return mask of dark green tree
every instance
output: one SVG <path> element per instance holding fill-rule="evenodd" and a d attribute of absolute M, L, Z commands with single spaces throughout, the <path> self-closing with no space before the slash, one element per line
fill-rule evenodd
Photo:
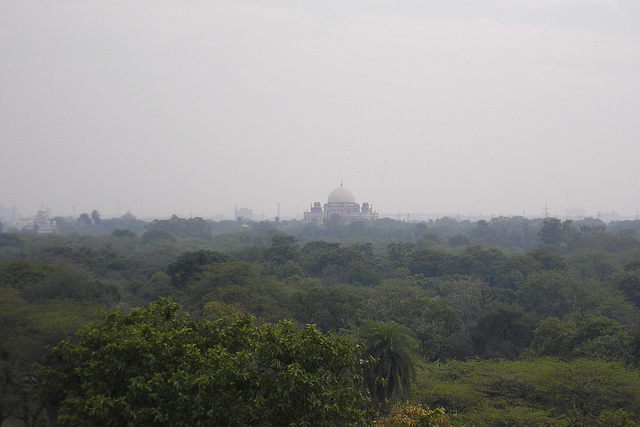
<path fill-rule="evenodd" d="M 91 224 L 91 217 L 86 213 L 82 213 L 77 220 L 77 223 L 84 226 L 90 226 Z"/>
<path fill-rule="evenodd" d="M 163 426 L 206 426 L 345 425 L 366 421 L 366 414 L 361 408 L 366 401 L 357 387 L 362 380 L 356 348 L 344 340 L 323 335 L 310 325 L 298 332 L 289 321 L 255 327 L 251 316 L 231 316 L 214 321 L 189 321 L 177 303 L 162 299 L 145 308 L 134 309 L 127 316 L 121 312 L 104 312 L 102 320 L 81 329 L 78 342 L 62 341 L 53 351 L 53 364 L 41 369 L 42 386 L 38 395 L 60 426 L 154 425 Z"/>
<path fill-rule="evenodd" d="M 414 252 L 415 248 L 415 244 L 410 242 L 402 242 L 398 243 L 389 243 L 387 246 L 387 251 L 388 259 L 391 263 L 394 268 L 407 268 L 409 265 L 410 255 Z"/>
<path fill-rule="evenodd" d="M 623 271 L 615 275 L 614 280 L 616 285 L 625 295 L 625 296 L 637 306 L 640 307 L 640 260 L 635 260 L 628 263 L 623 266 Z"/>
<path fill-rule="evenodd" d="M 520 355 L 530 344 L 533 338 L 533 331 L 536 325 L 535 320 L 517 305 L 509 305 L 503 304 L 483 314 L 471 324 L 472 340 L 477 354 L 484 357 L 493 358 L 497 357 L 502 358 L 513 359 Z"/>
<path fill-rule="evenodd" d="M 531 274 L 540 271 L 542 268 L 542 264 L 530 256 L 522 255 L 514 255 L 507 259 L 502 266 L 498 279 L 498 285 L 505 288 L 516 289 L 518 284 L 523 281 Z"/>
<path fill-rule="evenodd" d="M 171 278 L 172 285 L 177 286 L 183 286 L 189 281 L 195 279 L 201 273 L 204 266 L 215 263 L 223 263 L 232 260 L 229 256 L 218 252 L 206 250 L 184 252 L 176 260 L 167 267 L 166 272 Z"/>
<path fill-rule="evenodd" d="M 304 279 L 305 286 L 290 297 L 289 308 L 295 319 L 304 324 L 316 324 L 321 331 L 326 332 L 332 330 L 337 331 L 343 329 L 348 329 L 350 324 L 355 322 L 361 314 L 364 298 L 357 294 L 353 290 L 342 287 L 329 287 L 322 285 L 318 279 Z"/>
<path fill-rule="evenodd" d="M 342 247 L 337 244 L 326 244 L 326 242 L 310 242 L 303 247 L 302 252 L 302 265 L 305 273 L 310 276 L 322 278 L 323 282 L 327 284 L 333 284 L 349 282 L 356 283 L 356 282 L 367 285 L 375 285 L 379 283 L 380 279 L 377 266 L 375 261 L 367 256 L 359 249 L 352 247 Z"/>
<path fill-rule="evenodd" d="M 412 253 L 409 257 L 408 267 L 412 274 L 421 274 L 427 277 L 437 277 L 449 274 L 451 273 L 452 269 L 451 267 L 455 265 L 457 260 L 456 256 L 434 249 L 424 249 Z"/>
<path fill-rule="evenodd" d="M 20 420 L 25 427 L 34 426 L 44 407 L 34 399 L 34 391 L 37 384 L 34 365 L 45 361 L 47 357 L 47 348 L 53 346 L 64 337 L 70 336 L 78 325 L 93 318 L 94 307 L 84 302 L 66 302 L 59 300 L 52 302 L 30 302 L 22 298 L 18 290 L 0 285 L 0 424 L 9 417 Z"/>
<path fill-rule="evenodd" d="M 324 266 L 323 263 L 323 259 L 329 253 L 341 247 L 339 243 L 328 242 L 319 240 L 315 240 L 306 243 L 302 248 L 300 252 L 301 254 L 301 263 L 305 273 L 314 276 L 320 275 Z"/>
<path fill-rule="evenodd" d="M 565 270 L 567 267 L 565 260 L 561 256 L 554 253 L 545 247 L 533 249 L 526 254 L 541 264 L 543 270 Z"/>
<path fill-rule="evenodd" d="M 302 274 L 302 269 L 298 266 L 299 256 L 298 247 L 294 245 L 295 238 L 289 234 L 278 232 L 272 237 L 271 246 L 264 250 L 264 257 L 268 271 L 275 276 L 283 278 L 290 274 Z"/>
<path fill-rule="evenodd" d="M 531 355 L 559 357 L 566 359 L 588 358 L 628 363 L 633 361 L 632 348 L 631 344 L 632 336 L 625 328 L 612 319 L 603 316 L 593 315 L 581 316 L 576 312 L 563 321 L 553 317 L 544 320 L 534 332 L 534 338 L 530 348 Z"/>
<path fill-rule="evenodd" d="M 562 224 L 560 219 L 554 218 L 546 218 L 543 223 L 542 229 L 539 234 L 541 242 L 546 246 L 551 248 L 554 250 L 558 250 L 562 239 Z"/>
<path fill-rule="evenodd" d="M 448 267 L 448 272 L 451 274 L 467 275 L 481 278 L 491 285 L 496 284 L 499 272 L 502 268 L 507 258 L 502 251 L 496 248 L 484 249 L 477 245 L 472 246 L 468 246 L 460 256 L 450 261 L 452 263 Z"/>
<path fill-rule="evenodd" d="M 517 296 L 520 305 L 540 320 L 549 317 L 556 317 L 560 318 L 569 313 L 585 307 L 587 294 L 585 287 L 585 282 L 566 272 L 546 271 L 529 275 L 526 280 L 518 284 Z"/>

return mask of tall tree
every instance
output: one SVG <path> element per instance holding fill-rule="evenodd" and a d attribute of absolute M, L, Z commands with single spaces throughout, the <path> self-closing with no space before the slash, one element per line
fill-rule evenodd
<path fill-rule="evenodd" d="M 562 224 L 560 219 L 554 218 L 545 218 L 542 228 L 539 234 L 541 242 L 548 247 L 558 250 L 562 239 Z"/>
<path fill-rule="evenodd" d="M 78 217 L 77 222 L 78 224 L 86 226 L 90 226 L 92 221 L 90 216 L 86 213 L 83 213 Z"/>
<path fill-rule="evenodd" d="M 99 225 L 101 221 L 101 218 L 99 213 L 97 210 L 93 210 L 91 213 L 91 219 L 92 219 L 94 224 Z"/>
<path fill-rule="evenodd" d="M 364 356 L 374 358 L 377 362 L 366 369 L 365 383 L 369 389 L 374 402 L 380 405 L 387 403 L 390 399 L 402 393 L 410 390 L 411 381 L 415 376 L 415 352 L 419 345 L 418 341 L 411 330 L 404 326 L 394 322 L 383 322 L 369 321 L 360 332 L 360 339 L 364 341 Z"/>

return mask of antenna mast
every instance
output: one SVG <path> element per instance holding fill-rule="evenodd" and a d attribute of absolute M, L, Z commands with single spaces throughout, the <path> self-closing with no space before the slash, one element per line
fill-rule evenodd
<path fill-rule="evenodd" d="M 543 209 L 544 218 L 548 218 L 550 209 L 548 207 L 546 202 L 545 201 L 545 205 Z"/>

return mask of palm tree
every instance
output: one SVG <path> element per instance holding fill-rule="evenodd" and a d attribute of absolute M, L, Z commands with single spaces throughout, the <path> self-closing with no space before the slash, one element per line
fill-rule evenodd
<path fill-rule="evenodd" d="M 360 339 L 364 341 L 365 348 L 364 357 L 372 356 L 377 362 L 366 369 L 365 376 L 365 384 L 369 388 L 373 402 L 383 404 L 393 397 L 403 392 L 409 392 L 411 381 L 415 376 L 415 350 L 419 343 L 410 329 L 394 322 L 382 322 L 370 321 L 360 330 Z"/>

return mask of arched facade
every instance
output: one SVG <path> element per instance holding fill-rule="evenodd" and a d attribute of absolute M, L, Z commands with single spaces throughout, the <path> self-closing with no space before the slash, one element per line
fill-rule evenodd
<path fill-rule="evenodd" d="M 378 212 L 374 212 L 370 204 L 366 202 L 361 206 L 356 202 L 356 198 L 351 191 L 341 185 L 330 193 L 327 200 L 323 207 L 319 201 L 312 204 L 310 210 L 304 212 L 304 223 L 327 224 L 349 224 L 355 221 L 370 220 L 378 219 Z"/>

